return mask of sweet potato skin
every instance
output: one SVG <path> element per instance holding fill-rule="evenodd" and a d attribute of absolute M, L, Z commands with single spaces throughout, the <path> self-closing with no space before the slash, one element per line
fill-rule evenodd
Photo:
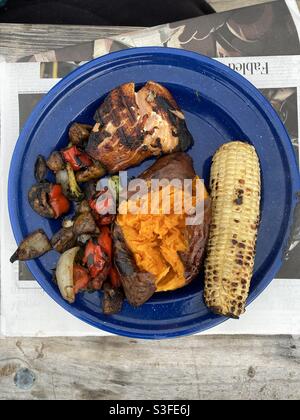
<path fill-rule="evenodd" d="M 183 152 L 177 152 L 172 154 L 166 155 L 160 158 L 151 166 L 138 177 L 147 181 L 153 179 L 165 179 L 169 180 L 178 179 L 183 182 L 186 179 L 193 179 L 196 175 L 195 171 L 193 167 L 193 162 L 190 156 Z"/>
<path fill-rule="evenodd" d="M 209 234 L 209 229 L 211 221 L 211 204 L 210 199 L 206 199 L 204 205 L 204 210 L 203 223 L 198 225 L 187 226 L 186 229 L 187 241 L 189 245 L 186 252 L 180 254 L 182 260 L 185 268 L 185 272 L 186 284 L 190 283 L 190 282 L 196 278 L 199 272 L 200 267 L 204 257 L 206 246 L 208 240 Z"/>
<path fill-rule="evenodd" d="M 148 300 L 149 300 L 156 290 L 155 280 L 154 276 L 149 273 L 143 272 L 140 271 L 135 262 L 133 255 L 127 247 L 121 228 L 116 223 L 113 230 L 114 258 L 114 263 L 120 275 L 126 298 L 131 305 L 135 306 L 139 306 L 143 304 Z"/>

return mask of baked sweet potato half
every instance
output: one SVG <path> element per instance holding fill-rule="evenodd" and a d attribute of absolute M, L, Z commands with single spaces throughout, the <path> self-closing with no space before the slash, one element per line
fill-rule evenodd
<path fill-rule="evenodd" d="M 130 209 L 134 195 L 128 194 L 128 199 L 121 203 L 113 232 L 114 252 L 115 264 L 119 272 L 124 291 L 129 303 L 137 307 L 144 303 L 156 292 L 175 290 L 186 285 L 196 277 L 200 269 L 208 236 L 211 216 L 210 199 L 202 182 L 197 176 L 193 167 L 192 159 L 184 153 L 178 152 L 160 158 L 147 170 L 138 177 L 146 181 L 149 188 L 138 202 L 140 204 L 148 200 L 149 206 L 152 205 L 155 195 L 150 189 L 151 181 L 155 180 L 160 181 L 167 180 L 172 182 L 171 186 L 159 185 L 157 191 L 156 209 L 153 215 L 153 208 L 146 214 L 142 212 L 132 213 Z M 191 217 L 193 210 L 198 216 L 196 224 L 187 224 L 187 218 Z M 165 204 L 162 199 L 164 192 L 170 200 L 169 212 L 165 211 Z M 189 194 L 193 206 L 186 208 L 182 206 Z M 200 183 L 202 187 L 200 195 L 195 193 L 195 185 L 196 181 Z M 191 180 L 191 189 L 183 188 L 185 180 Z M 174 195 L 182 193 L 180 197 L 180 209 Z M 127 214 L 123 211 L 127 208 Z M 172 184 L 175 179 L 177 183 Z"/>

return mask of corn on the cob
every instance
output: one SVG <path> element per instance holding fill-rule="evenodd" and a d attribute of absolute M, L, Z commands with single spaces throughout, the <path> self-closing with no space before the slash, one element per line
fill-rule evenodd
<path fill-rule="evenodd" d="M 260 201 L 261 191 L 260 168 L 259 160 L 254 147 L 246 143 L 235 141 L 223 145 L 216 153 L 213 159 L 211 174 L 212 221 L 208 246 L 208 253 L 205 266 L 205 296 L 206 304 L 216 313 L 230 317 L 237 318 L 244 312 L 252 276 L 256 249 L 256 242 L 260 216 Z"/>

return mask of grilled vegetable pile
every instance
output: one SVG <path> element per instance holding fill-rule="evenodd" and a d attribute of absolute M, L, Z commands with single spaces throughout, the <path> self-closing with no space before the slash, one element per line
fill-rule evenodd
<path fill-rule="evenodd" d="M 114 176 L 110 182 L 111 189 L 104 188 L 97 191 L 96 182 L 107 172 L 100 162 L 94 161 L 83 149 L 88 139 L 92 127 L 75 123 L 70 127 L 69 138 L 70 142 L 67 148 L 60 151 L 55 151 L 46 159 L 42 156 L 38 156 L 34 169 L 35 176 L 37 183 L 32 186 L 28 193 L 28 200 L 33 210 L 43 217 L 54 219 L 62 218 L 62 228 L 49 239 L 43 230 L 39 229 L 31 234 L 21 242 L 17 250 L 11 258 L 11 263 L 17 260 L 24 261 L 41 256 L 50 250 L 54 250 L 61 254 L 57 264 L 54 278 L 64 299 L 73 304 L 77 294 L 83 291 L 97 291 L 105 288 L 103 303 L 103 313 L 111 314 L 120 309 L 123 301 L 123 295 L 119 275 L 114 266 L 112 248 L 112 226 L 115 216 L 109 213 L 109 207 L 114 201 L 114 189 L 118 183 L 118 177 Z M 52 183 L 47 180 L 47 175 L 51 172 L 55 175 L 56 182 Z M 99 200 L 103 196 L 105 200 Z"/>
<path fill-rule="evenodd" d="M 77 293 L 103 291 L 102 308 L 105 315 L 120 312 L 125 297 L 132 306 L 141 306 L 156 292 L 172 291 L 185 286 L 198 276 L 207 249 L 205 268 L 205 300 L 208 307 L 218 314 L 237 318 L 244 312 L 254 265 L 256 241 L 260 215 L 260 170 L 258 158 L 253 147 L 243 142 L 233 142 L 223 145 L 214 156 L 211 172 L 211 198 L 195 172 L 192 160 L 185 152 L 194 142 L 186 126 L 185 118 L 171 94 L 166 88 L 154 82 L 149 82 L 137 91 L 134 83 L 128 83 L 113 90 L 94 115 L 95 125 L 73 123 L 69 129 L 69 143 L 61 150 L 54 150 L 49 157 L 38 156 L 34 168 L 36 182 L 27 193 L 31 208 L 42 217 L 61 220 L 61 227 L 50 239 L 40 228 L 25 238 L 11 258 L 11 262 L 37 258 L 52 250 L 60 254 L 53 279 L 57 284 L 63 298 L 71 304 L 75 302 Z M 122 188 L 117 172 L 139 164 L 149 157 L 158 157 L 155 163 L 138 177 L 146 183 L 146 189 L 140 199 L 140 204 L 146 199 L 157 203 L 156 213 L 124 213 L 132 204 L 134 194 L 128 194 L 125 200 L 117 202 Z M 156 199 L 149 188 L 153 180 L 160 182 L 178 180 L 182 187 L 159 187 Z M 167 191 L 171 206 L 168 214 L 163 211 L 165 205 L 160 196 Z M 186 222 L 201 207 L 198 223 L 190 224 Z M 175 198 L 178 193 L 183 193 L 178 210 Z M 192 204 L 188 209 L 182 207 L 188 198 Z M 196 192 L 200 183 L 202 194 L 199 198 Z M 190 190 L 182 188 L 189 179 Z M 102 179 L 108 173 L 108 179 Z"/>
<path fill-rule="evenodd" d="M 240 142 L 231 142 L 222 146 L 214 156 L 211 171 L 212 222 L 210 231 L 205 268 L 205 298 L 207 306 L 217 313 L 229 317 L 238 318 L 245 310 L 245 306 L 249 291 L 254 265 L 257 234 L 260 220 L 260 201 L 261 193 L 260 164 L 254 148 L 248 144 Z"/>

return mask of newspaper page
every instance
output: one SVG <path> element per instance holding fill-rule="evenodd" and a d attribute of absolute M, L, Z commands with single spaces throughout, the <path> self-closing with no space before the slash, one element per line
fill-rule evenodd
<path fill-rule="evenodd" d="M 11 156 L 20 131 L 37 102 L 64 76 L 87 60 L 106 53 L 130 47 L 151 45 L 184 48 L 209 55 L 224 63 L 247 78 L 266 96 L 278 113 L 285 125 L 292 139 L 298 161 L 299 157 L 300 77 L 299 73 L 300 57 L 299 30 L 300 15 L 295 1 L 286 0 L 237 10 L 124 34 L 107 39 L 98 40 L 93 43 L 93 57 L 85 55 L 85 51 L 91 51 L 80 46 L 51 52 L 47 55 L 31 57 L 17 63 L 0 63 L 1 91 L 1 166 L 2 170 L 1 189 L 2 197 L 6 197 L 8 173 Z M 9 256 L 14 252 L 16 246 L 11 229 L 7 209 L 6 200 L 1 200 L 1 241 L 6 245 L 1 247 L 1 330 L 4 335 L 93 335 L 96 331 L 71 317 L 51 302 L 35 281 L 24 263 L 17 265 L 8 265 Z M 297 292 L 293 292 L 298 306 L 300 301 L 299 273 L 300 247 L 300 211 L 298 211 L 292 238 L 285 263 L 277 277 L 276 288 L 281 288 L 287 278 L 290 287 L 298 282 Z M 221 332 L 252 333 L 287 333 L 288 331 L 269 330 L 262 332 L 257 324 L 256 318 L 251 320 L 251 325 L 236 324 L 232 326 L 221 327 Z M 285 287 L 281 292 L 281 306 L 286 298 L 286 306 L 292 310 L 290 289 Z M 33 307 L 37 316 L 28 327 L 28 320 L 33 314 Z M 273 302 L 277 300 L 272 294 L 276 293 L 275 289 L 269 293 Z M 288 333 L 300 333 L 296 327 Z M 62 328 L 61 320 L 63 315 L 65 320 Z M 252 331 L 253 325 L 257 327 L 257 331 Z M 16 311 L 21 307 L 25 308 L 21 311 Z M 41 318 L 42 313 L 46 319 Z M 47 311 L 43 310 L 46 305 Z"/>
<path fill-rule="evenodd" d="M 144 29 L 111 36 L 74 46 L 53 50 L 21 59 L 20 61 L 55 62 L 65 62 L 57 68 L 59 78 L 81 63 L 111 52 L 126 48 L 149 46 L 159 46 L 188 49 L 212 57 L 237 57 L 299 55 L 299 43 L 296 35 L 299 22 L 299 11 L 295 0 L 280 0 L 272 2 L 205 16 Z M 52 77 L 51 65 L 46 66 L 45 76 Z M 66 66 L 66 61 L 71 62 L 70 67 Z"/>

